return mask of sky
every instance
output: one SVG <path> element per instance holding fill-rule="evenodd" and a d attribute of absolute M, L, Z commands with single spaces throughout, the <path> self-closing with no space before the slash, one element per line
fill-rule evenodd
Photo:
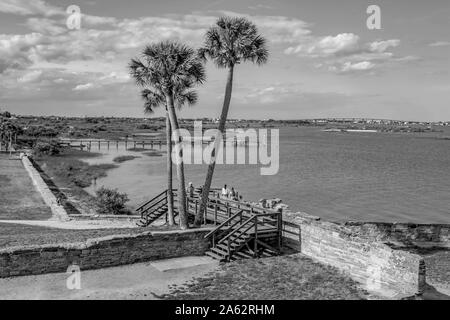
<path fill-rule="evenodd" d="M 356 117 L 429 121 L 450 121 L 450 1 L 446 0 L 301 0 L 90 0 L 0 0 L 0 110 L 6 109 L 16 114 L 86 116 L 119 116 L 144 117 L 143 107 L 138 88 L 128 74 L 127 66 L 131 58 L 138 57 L 146 44 L 166 40 L 181 41 L 197 49 L 202 45 L 204 32 L 221 16 L 245 16 L 256 24 L 260 33 L 267 39 L 270 54 L 268 63 L 260 67 L 247 62 L 236 67 L 232 101 L 229 118 L 266 119 L 301 119 L 339 117 Z M 207 82 L 198 88 L 199 104 L 181 110 L 181 117 L 188 118 L 206 117 L 214 118 L 220 115 L 227 72 L 207 62 Z M 82 13 L 80 30 L 69 29 L 66 24 L 68 17 L 66 10 L 71 5 L 78 5 Z M 381 29 L 369 29 L 366 22 L 368 18 L 367 7 L 375 4 L 381 8 Z M 153 116 L 164 116 L 163 110 L 156 110 Z"/>

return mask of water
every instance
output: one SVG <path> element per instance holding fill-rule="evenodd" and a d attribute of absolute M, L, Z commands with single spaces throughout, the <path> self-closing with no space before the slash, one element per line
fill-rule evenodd
<path fill-rule="evenodd" d="M 213 184 L 220 187 L 225 183 L 234 187 L 248 200 L 278 197 L 293 210 L 306 212 L 329 220 L 338 221 L 354 220 L 361 221 L 409 222 L 424 223 L 450 223 L 450 140 L 432 139 L 424 135 L 381 133 L 338 133 L 324 132 L 317 128 L 302 128 L 280 128 L 280 170 L 276 176 L 261 176 L 259 165 L 218 165 L 215 172 Z M 85 159 L 90 163 L 109 163 L 115 156 L 127 154 L 142 155 L 140 158 L 120 164 L 119 168 L 110 171 L 108 176 L 97 181 L 97 187 L 104 185 L 128 193 L 131 205 L 136 205 L 154 196 L 166 188 L 166 157 L 151 157 L 119 149 L 112 148 L 97 158 Z M 203 184 L 206 172 L 206 165 L 186 165 L 186 182 L 191 181 L 197 186 Z M 89 187 L 88 192 L 94 192 L 94 187 Z M 175 179 L 174 186 L 178 186 Z"/>

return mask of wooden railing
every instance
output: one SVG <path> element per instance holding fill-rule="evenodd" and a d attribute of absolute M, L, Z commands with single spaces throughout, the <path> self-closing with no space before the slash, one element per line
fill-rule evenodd
<path fill-rule="evenodd" d="M 221 223 L 214 229 L 204 236 L 207 238 L 212 238 L 212 247 L 218 245 L 225 244 L 227 249 L 228 256 L 228 260 L 243 246 L 251 239 L 253 240 L 253 246 L 252 250 L 255 257 L 258 253 L 258 246 L 262 246 L 266 248 L 279 251 L 282 244 L 282 216 L 280 212 L 233 201 L 233 200 L 213 198 L 208 201 L 208 209 L 205 215 L 205 220 L 208 220 L 208 211 L 212 211 L 214 224 L 218 222 L 218 212 L 221 210 L 225 215 Z M 263 234 L 272 234 L 277 236 L 277 244 L 278 250 L 260 240 Z"/>
<path fill-rule="evenodd" d="M 254 256 L 258 256 L 258 246 L 267 248 L 279 252 L 282 242 L 282 216 L 281 212 L 256 206 L 251 204 L 222 198 L 217 196 L 218 189 L 212 189 L 207 200 L 206 210 L 202 218 L 204 224 L 214 224 L 216 227 L 204 236 L 212 239 L 212 248 L 216 248 L 226 252 L 226 259 L 229 259 L 244 246 L 247 245 L 247 252 L 251 252 Z M 165 190 L 152 199 L 141 204 L 136 209 L 147 222 L 145 225 L 149 224 L 162 214 L 164 214 L 164 210 L 158 211 L 162 208 L 166 209 L 168 204 L 168 190 Z M 198 215 L 201 203 L 201 193 L 198 191 L 193 194 L 187 194 L 186 201 L 187 212 L 191 215 Z M 172 190 L 174 202 L 178 202 L 177 189 Z M 276 245 L 272 244 L 276 235 L 278 244 Z M 249 249 L 250 240 L 253 240 L 253 248 Z M 265 240 L 272 239 L 268 242 Z"/>
<path fill-rule="evenodd" d="M 155 210 L 157 205 L 165 202 L 167 205 L 167 194 L 168 190 L 165 190 L 150 200 L 145 202 L 140 205 L 135 209 L 136 211 L 137 212 L 141 214 L 142 218 L 147 212 Z"/>

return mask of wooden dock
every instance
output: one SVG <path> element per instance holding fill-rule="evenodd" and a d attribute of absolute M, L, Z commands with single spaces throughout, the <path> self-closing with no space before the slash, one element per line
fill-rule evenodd
<path fill-rule="evenodd" d="M 69 147 L 78 148 L 82 150 L 100 150 L 104 148 L 108 150 L 111 148 L 119 149 L 119 147 L 123 147 L 127 150 L 131 148 L 135 149 L 140 148 L 144 149 L 150 147 L 148 148 L 154 149 L 156 146 L 160 149 L 167 144 L 166 140 L 160 139 L 137 139 L 129 140 L 131 139 L 123 140 L 85 139 L 60 139 L 60 145 Z M 250 146 L 249 140 L 242 141 L 238 141 L 235 139 L 231 141 L 232 145 L 236 147 L 241 146 L 246 147 Z M 208 144 L 213 141 L 202 141 L 202 144 Z M 223 140 L 224 145 L 231 142 Z M 191 143 L 193 145 L 196 143 L 192 140 Z M 187 141 L 182 143 L 188 143 Z"/>

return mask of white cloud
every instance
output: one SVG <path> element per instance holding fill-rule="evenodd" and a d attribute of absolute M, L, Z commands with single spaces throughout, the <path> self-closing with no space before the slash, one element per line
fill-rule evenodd
<path fill-rule="evenodd" d="M 42 0 L 2 0 L 0 3 L 0 12 L 22 15 L 42 15 L 47 16 L 60 15 L 64 15 L 65 13 L 63 9 L 48 4 Z"/>
<path fill-rule="evenodd" d="M 436 42 L 430 43 L 429 46 L 433 47 L 437 47 L 450 46 L 450 41 L 438 41 Z"/>
<path fill-rule="evenodd" d="M 288 55 L 296 55 L 300 57 L 319 58 L 323 61 L 314 65 L 319 68 L 325 67 L 330 71 L 338 73 L 344 73 L 365 72 L 370 71 L 380 66 L 389 62 L 406 62 L 418 59 L 412 56 L 402 57 L 398 57 L 388 50 L 400 46 L 400 40 L 396 39 L 383 40 L 379 40 L 369 43 L 361 43 L 359 36 L 352 33 L 342 33 L 335 36 L 317 37 L 311 37 L 305 41 L 296 46 L 287 48 L 284 53 Z"/>
<path fill-rule="evenodd" d="M 306 43 L 302 43 L 296 46 L 287 48 L 285 51 L 286 54 L 296 54 L 300 56 L 319 57 L 324 57 L 346 53 L 354 52 L 358 50 L 359 46 L 359 36 L 352 33 L 343 33 L 335 36 L 328 36 L 319 38 L 315 38 L 309 39 Z"/>
<path fill-rule="evenodd" d="M 381 53 L 386 51 L 387 49 L 391 47 L 395 47 L 399 46 L 400 42 L 400 40 L 396 39 L 390 39 L 392 40 L 380 41 L 376 41 L 369 44 L 370 51 L 373 52 L 377 52 Z"/>
<path fill-rule="evenodd" d="M 18 79 L 18 82 L 22 83 L 26 83 L 33 82 L 39 79 L 39 78 L 42 74 L 42 70 L 34 70 L 32 71 L 27 73 Z"/>
<path fill-rule="evenodd" d="M 19 35 L 10 35 L 0 34 L 0 74 L 9 69 L 23 69 L 33 64 L 33 59 L 35 58 L 34 49 L 42 40 L 42 35 L 38 33 L 29 33 L 31 34 Z"/>
<path fill-rule="evenodd" d="M 93 83 L 85 83 L 87 84 L 83 84 L 77 85 L 74 89 L 73 87 L 73 91 L 82 91 L 90 89 L 94 87 Z"/>
<path fill-rule="evenodd" d="M 373 69 L 375 66 L 375 64 L 371 62 L 367 61 L 363 61 L 357 63 L 345 62 L 342 66 L 340 70 L 340 72 L 363 71 L 365 71 Z"/>

